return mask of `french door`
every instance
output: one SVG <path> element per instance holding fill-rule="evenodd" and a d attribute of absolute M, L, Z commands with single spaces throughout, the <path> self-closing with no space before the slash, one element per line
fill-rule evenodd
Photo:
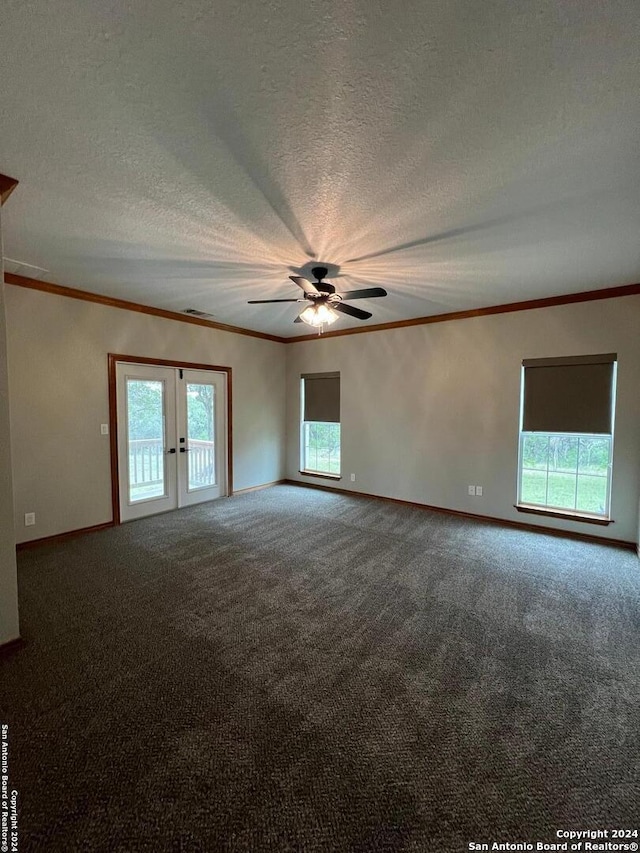
<path fill-rule="evenodd" d="M 193 370 L 119 362 L 116 366 L 116 384 L 118 435 L 119 499 L 121 520 L 126 521 L 213 499 L 226 494 L 226 374 L 213 371 Z"/>

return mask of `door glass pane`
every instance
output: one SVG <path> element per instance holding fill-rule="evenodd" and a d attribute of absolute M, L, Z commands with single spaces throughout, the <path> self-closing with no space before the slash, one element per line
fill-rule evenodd
<path fill-rule="evenodd" d="M 188 486 L 189 490 L 212 486 L 216 484 L 215 448 L 215 388 L 214 384 L 198 383 L 187 383 L 187 408 L 188 470 Z"/>
<path fill-rule="evenodd" d="M 127 379 L 127 407 L 129 495 L 129 502 L 136 502 L 165 495 L 164 434 L 164 382 L 158 381 Z"/>

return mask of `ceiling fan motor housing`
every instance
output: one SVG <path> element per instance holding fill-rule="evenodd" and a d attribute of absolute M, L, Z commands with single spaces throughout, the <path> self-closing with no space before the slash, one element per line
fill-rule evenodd
<path fill-rule="evenodd" d="M 318 266 L 311 269 L 312 274 L 317 280 L 314 284 L 318 291 L 326 294 L 335 292 L 334 286 L 327 282 L 322 281 L 328 273 L 328 268 L 326 267 Z"/>

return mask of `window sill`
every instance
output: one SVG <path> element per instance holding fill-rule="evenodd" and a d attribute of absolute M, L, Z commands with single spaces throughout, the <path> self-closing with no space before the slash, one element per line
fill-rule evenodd
<path fill-rule="evenodd" d="M 519 512 L 581 522 L 604 526 L 614 523 L 611 519 L 576 512 L 557 510 L 553 510 L 536 507 L 528 505 L 517 504 L 513 507 Z"/>
<path fill-rule="evenodd" d="M 301 470 L 300 469 L 299 474 L 306 476 L 332 480 L 341 480 L 341 475 L 328 474 Z"/>

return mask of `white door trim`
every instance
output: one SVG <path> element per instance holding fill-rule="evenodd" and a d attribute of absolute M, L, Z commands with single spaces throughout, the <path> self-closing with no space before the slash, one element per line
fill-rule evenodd
<path fill-rule="evenodd" d="M 123 519 L 121 515 L 120 486 L 121 482 L 127 482 L 122 477 L 122 461 L 119 454 L 118 441 L 119 421 L 118 417 L 117 368 L 119 364 L 125 364 L 135 368 L 144 365 L 151 367 L 168 368 L 175 370 L 192 371 L 221 374 L 221 378 L 224 382 L 225 400 L 219 411 L 221 434 L 224 440 L 218 443 L 219 448 L 220 494 L 229 496 L 233 494 L 232 433 L 232 369 L 227 366 L 176 361 L 109 353 L 108 360 L 110 434 L 113 523 L 118 525 Z"/>

